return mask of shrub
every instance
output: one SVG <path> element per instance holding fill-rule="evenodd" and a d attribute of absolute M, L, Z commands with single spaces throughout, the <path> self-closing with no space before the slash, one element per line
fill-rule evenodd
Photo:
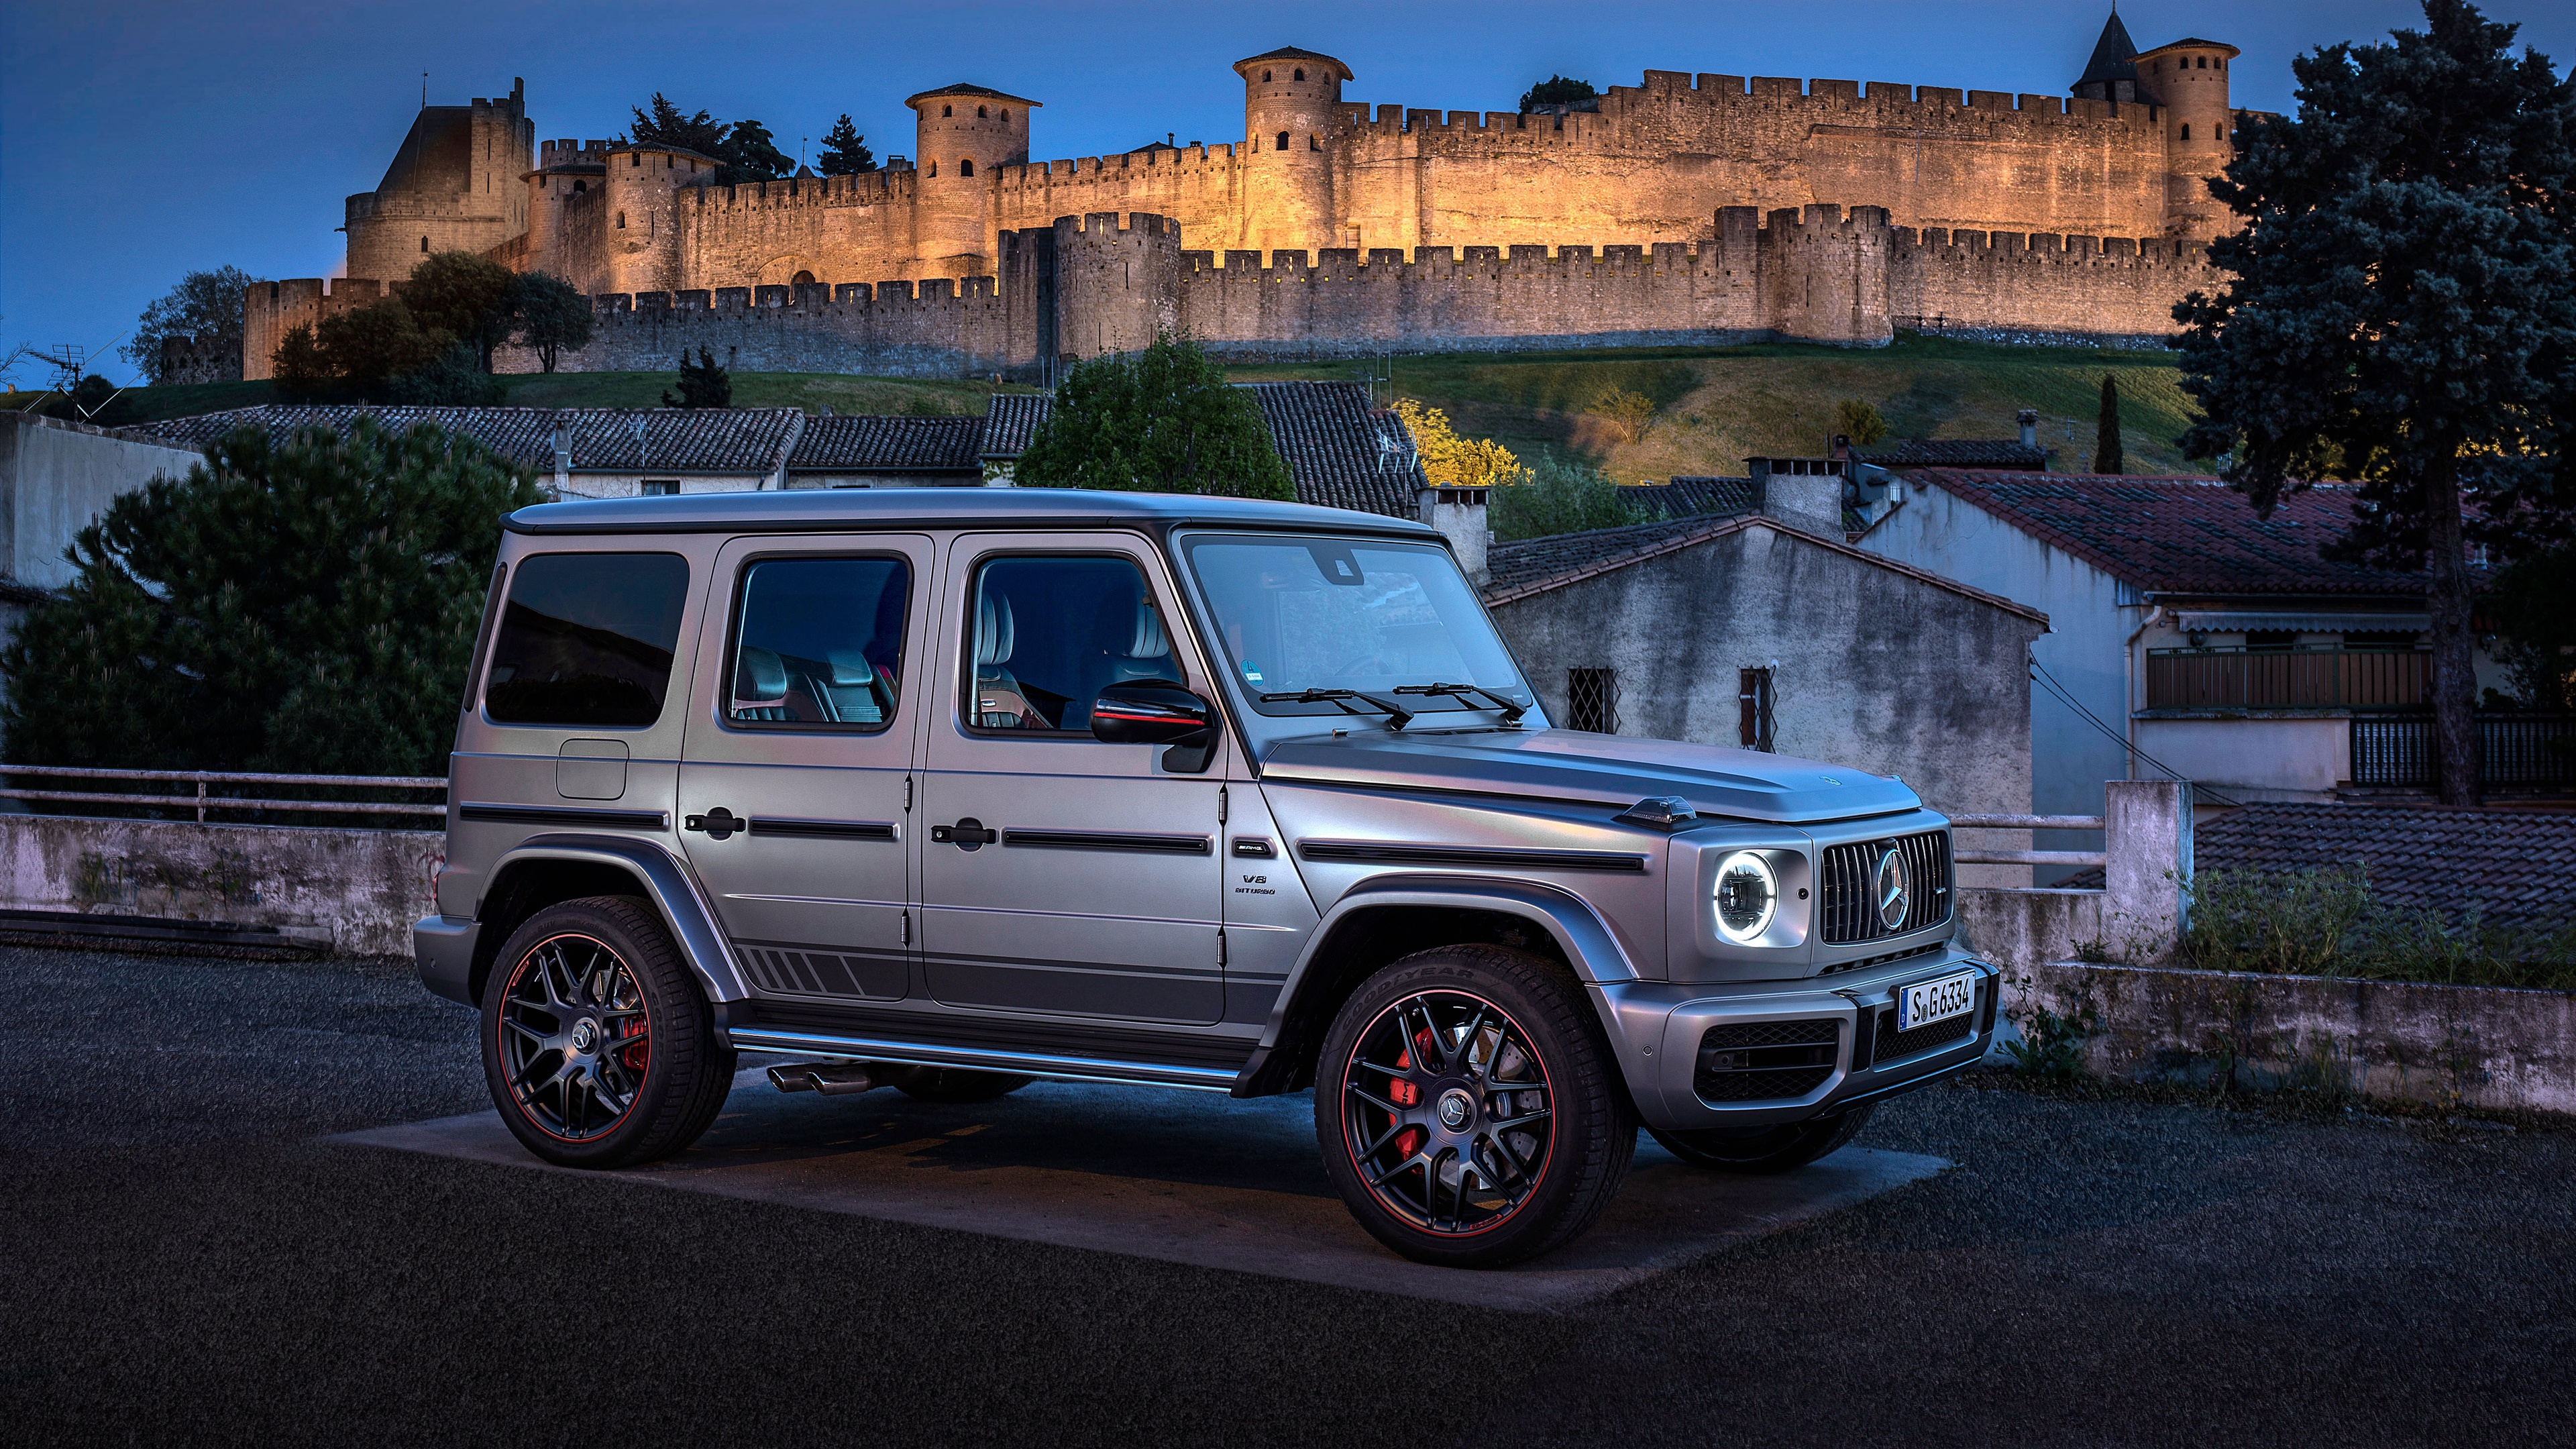
<path fill-rule="evenodd" d="M 1834 432 L 1858 447 L 1869 447 L 1881 441 L 1889 434 L 1889 426 L 1874 406 L 1865 400 L 1845 399 L 1836 404 Z"/>
<path fill-rule="evenodd" d="M 1052 407 L 1019 462 L 1015 477 L 1024 486 L 1110 489 L 1294 500 L 1294 483 L 1274 446 L 1259 406 L 1247 391 L 1226 384 L 1221 370 L 1187 334 L 1159 333 L 1151 345 L 1136 354 L 1106 355 L 1078 363 L 1059 384 Z"/>
<path fill-rule="evenodd" d="M 1586 409 L 1587 415 L 1599 418 L 1624 441 L 1632 444 L 1641 442 L 1651 428 L 1657 409 L 1653 400 L 1641 393 L 1614 386 L 1599 393 Z"/>
<path fill-rule="evenodd" d="M 2189 962 L 2201 969 L 2347 977 L 2467 985 L 2576 989 L 2576 923 L 2552 929 L 2489 923 L 2474 908 L 2454 915 L 2372 901 L 2366 867 L 2357 865 L 2289 873 L 2222 869 L 2197 872 L 2190 886 L 2191 916 L 2183 944 Z"/>
<path fill-rule="evenodd" d="M 679 364 L 677 397 L 666 391 L 661 400 L 664 407 L 701 408 L 729 408 L 731 404 L 731 383 L 727 369 L 714 363 L 710 352 L 702 347 L 699 352 L 699 363 L 690 364 L 684 349 Z"/>
<path fill-rule="evenodd" d="M 1399 398 L 1392 407 L 1413 438 L 1417 457 L 1429 482 L 1437 486 L 1462 487 L 1505 485 L 1519 480 L 1525 470 L 1510 449 L 1488 439 L 1466 437 L 1457 433 L 1442 410 L 1425 406 L 1413 398 Z"/>
<path fill-rule="evenodd" d="M 1550 456 L 1511 483 L 1494 488 L 1489 497 L 1489 519 L 1496 542 L 1510 542 L 1603 528 L 1618 527 L 1649 521 L 1650 512 L 1622 496 L 1620 486 L 1595 467 Z"/>

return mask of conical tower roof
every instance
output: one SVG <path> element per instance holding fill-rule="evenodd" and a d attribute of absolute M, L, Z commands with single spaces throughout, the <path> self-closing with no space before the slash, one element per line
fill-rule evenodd
<path fill-rule="evenodd" d="M 2134 63 L 2137 51 L 2115 8 L 2107 20 L 2085 70 L 2075 83 L 2076 86 L 2125 80 L 2136 81 L 2137 73 Z"/>

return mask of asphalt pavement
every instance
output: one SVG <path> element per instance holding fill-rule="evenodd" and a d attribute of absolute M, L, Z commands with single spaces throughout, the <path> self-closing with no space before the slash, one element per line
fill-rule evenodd
<path fill-rule="evenodd" d="M 2576 1135 L 2556 1129 L 2360 1118 L 2314 1121 L 2208 1106 L 2069 1100 L 1974 1081 L 1884 1106 L 1858 1145 L 1946 1159 L 1956 1167 L 1552 1313 L 1488 1308 L 713 1193 L 674 1191 L 324 1139 L 481 1110 L 469 1014 L 427 997 L 397 963 L 231 961 L 0 948 L 0 977 L 19 986 L 0 1046 L 0 1443 L 1401 1444 L 2539 1444 L 2576 1442 Z"/>

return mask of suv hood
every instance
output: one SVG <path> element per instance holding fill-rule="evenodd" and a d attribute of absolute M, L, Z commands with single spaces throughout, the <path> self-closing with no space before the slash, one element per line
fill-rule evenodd
<path fill-rule="evenodd" d="M 1543 731 L 1424 736 L 1380 733 L 1281 742 L 1266 753 L 1260 772 L 1265 781 L 1462 793 L 1628 807 L 1649 796 L 1680 796 L 1702 815 L 1793 824 L 1919 810 L 1921 801 L 1906 784 L 1856 769 L 1741 749 L 1552 729 Z"/>

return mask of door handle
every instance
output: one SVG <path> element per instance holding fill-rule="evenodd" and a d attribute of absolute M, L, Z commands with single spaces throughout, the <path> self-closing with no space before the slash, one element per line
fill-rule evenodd
<path fill-rule="evenodd" d="M 748 829 L 749 820 L 734 816 L 726 807 L 719 807 L 703 815 L 690 815 L 684 818 L 683 829 L 705 833 L 713 840 L 722 841 L 732 834 Z"/>
<path fill-rule="evenodd" d="M 951 825 L 934 825 L 931 829 L 932 842 L 955 844 L 962 850 L 971 851 L 996 842 L 1000 837 L 998 830 L 987 829 L 976 818 L 966 817 Z"/>

